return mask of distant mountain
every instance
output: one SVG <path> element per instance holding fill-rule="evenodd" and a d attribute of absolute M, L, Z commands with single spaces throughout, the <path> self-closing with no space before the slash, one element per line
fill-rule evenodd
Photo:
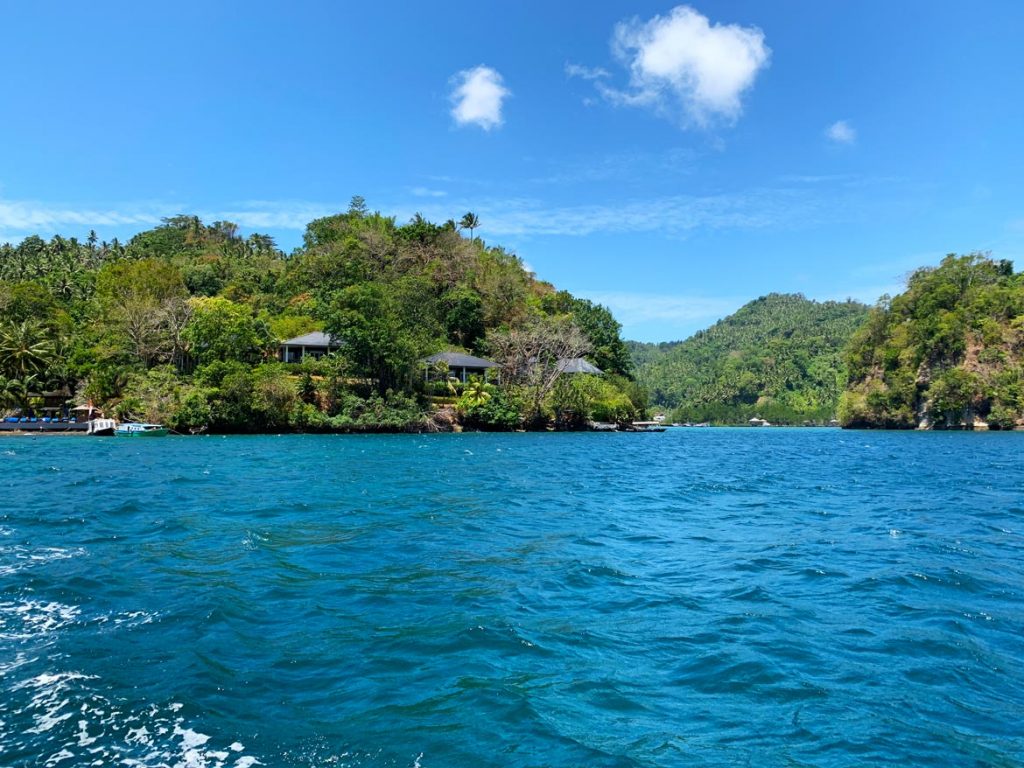
<path fill-rule="evenodd" d="M 838 409 L 843 426 L 897 428 L 967 428 L 983 426 L 1006 429 L 1024 424 L 1024 274 L 1014 274 L 1011 261 L 995 261 L 980 253 L 963 256 L 948 255 L 937 268 L 919 268 L 909 279 L 906 291 L 873 309 L 867 322 L 852 338 L 848 351 L 849 384 Z"/>
<path fill-rule="evenodd" d="M 744 305 L 739 311 L 684 341 L 664 344 L 628 343 L 639 381 L 649 389 L 652 403 L 673 410 L 673 418 L 680 421 L 742 423 L 755 416 L 777 423 L 825 422 L 835 417 L 838 400 L 848 377 L 842 350 L 868 315 L 868 307 L 858 302 L 815 302 L 797 294 L 770 294 Z"/>

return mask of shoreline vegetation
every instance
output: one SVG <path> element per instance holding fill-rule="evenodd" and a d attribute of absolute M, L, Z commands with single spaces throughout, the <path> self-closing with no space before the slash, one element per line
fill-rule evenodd
<path fill-rule="evenodd" d="M 979 254 L 946 257 L 938 267 L 914 271 L 905 293 L 868 307 L 855 301 L 814 303 L 799 295 L 768 294 L 681 343 L 647 344 L 623 341 L 619 324 L 608 309 L 537 279 L 517 256 L 476 236 L 481 222 L 473 213 L 437 225 L 418 216 L 402 226 L 354 197 L 348 211 L 309 222 L 301 246 L 286 256 L 267 235 L 241 236 L 234 224 L 178 215 L 126 242 L 29 237 L 17 245 L 0 244 L 0 413 L 68 418 L 72 407 L 94 406 L 117 420 L 161 423 L 180 433 L 397 432 L 584 430 L 601 423 L 628 426 L 657 412 L 669 423 L 836 425 L 852 428 L 1011 429 L 1024 427 L 1024 281 L 1010 263 Z M 294 363 L 281 343 L 315 332 L 330 338 L 329 354 L 304 354 Z M 471 375 L 425 358 L 444 352 L 475 356 L 496 367 Z"/>
<path fill-rule="evenodd" d="M 357 196 L 347 212 L 309 222 L 302 245 L 287 257 L 267 235 L 239 236 L 236 225 L 178 215 L 126 242 L 33 237 L 0 248 L 0 407 L 11 413 L 67 416 L 69 404 L 93 405 L 117 420 L 161 423 L 181 433 L 346 432 L 413 432 L 454 430 L 583 429 L 592 421 L 625 424 L 644 418 L 648 405 L 615 319 L 607 309 L 537 279 L 516 256 L 475 236 L 480 220 L 473 214 L 438 225 L 417 216 L 405 225 L 369 209 Z M 425 364 L 426 356 L 451 350 L 494 360 L 501 368 L 493 377 L 459 375 L 442 363 Z M 316 331 L 328 335 L 334 347 L 329 354 L 303 355 L 298 362 L 282 362 L 280 342 Z M 583 359 L 602 373 L 565 373 L 566 363 Z"/>

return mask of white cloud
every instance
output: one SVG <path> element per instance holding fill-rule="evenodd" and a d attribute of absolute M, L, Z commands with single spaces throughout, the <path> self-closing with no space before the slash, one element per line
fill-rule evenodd
<path fill-rule="evenodd" d="M 220 220 L 230 221 L 246 228 L 260 230 L 271 229 L 304 230 L 309 221 L 348 210 L 348 204 L 337 204 L 295 201 L 245 201 L 233 209 L 207 210 L 196 211 L 196 215 L 204 221 L 209 222 Z"/>
<path fill-rule="evenodd" d="M 419 197 L 437 198 L 444 197 L 448 194 L 445 191 L 433 189 L 421 186 L 409 188 L 409 192 L 414 196 Z"/>
<path fill-rule="evenodd" d="M 852 144 L 856 141 L 857 135 L 856 129 L 846 120 L 839 120 L 827 127 L 825 131 L 826 137 L 833 142 L 841 144 Z"/>
<path fill-rule="evenodd" d="M 617 104 L 651 108 L 662 114 L 705 127 L 717 119 L 734 122 L 742 112 L 742 96 L 753 84 L 759 71 L 768 65 L 771 52 L 765 43 L 763 31 L 755 27 L 715 24 L 691 7 L 683 5 L 674 8 L 665 16 L 656 16 L 645 22 L 637 18 L 621 22 L 615 27 L 612 44 L 614 55 L 630 69 L 629 89 L 619 90 L 600 82 L 595 85 L 606 99 Z"/>
<path fill-rule="evenodd" d="M 499 126 L 503 123 L 502 109 L 504 100 L 512 94 L 504 85 L 502 76 L 492 68 L 483 65 L 461 71 L 452 78 L 453 89 L 450 98 L 453 104 L 451 114 L 458 125 L 477 125 L 486 131 Z"/>
<path fill-rule="evenodd" d="M 584 236 L 596 233 L 620 233 L 655 232 L 680 238 L 700 229 L 754 229 L 783 225 L 804 225 L 816 218 L 816 202 L 812 196 L 797 191 L 765 189 L 733 194 L 698 196 L 677 195 L 618 202 L 557 206 L 533 198 L 475 199 L 469 207 L 478 214 L 489 232 L 495 235 L 538 236 L 548 235 Z M 423 213 L 441 220 L 451 214 L 438 210 Z"/>
<path fill-rule="evenodd" d="M 105 209 L 87 209 L 59 206 L 50 206 L 29 201 L 0 200 L 0 232 L 22 232 L 38 230 L 50 230 L 63 225 L 86 226 L 116 226 L 141 224 L 148 225 L 158 223 L 160 216 L 149 211 L 141 210 L 129 212 Z"/>
<path fill-rule="evenodd" d="M 569 77 L 577 77 L 586 80 L 596 80 L 611 77 L 610 73 L 602 67 L 590 67 L 569 62 L 565 63 L 565 74 Z"/>
<path fill-rule="evenodd" d="M 664 151 L 650 152 L 632 150 L 615 152 L 599 155 L 585 155 L 560 159 L 548 174 L 531 178 L 531 182 L 541 184 L 588 184 L 611 181 L 643 188 L 648 187 L 652 178 L 664 179 L 690 174 L 695 170 L 698 154 L 690 148 L 672 148 Z"/>
<path fill-rule="evenodd" d="M 580 295 L 608 307 L 623 325 L 636 325 L 648 322 L 691 323 L 695 321 L 706 321 L 709 325 L 734 311 L 744 303 L 740 299 L 624 292 L 597 292 L 579 291 Z"/>
<path fill-rule="evenodd" d="M 417 211 L 432 221 L 443 221 L 468 209 L 477 212 L 490 235 L 507 237 L 576 236 L 649 232 L 681 239 L 697 231 L 802 227 L 826 217 L 833 219 L 836 206 L 811 190 L 796 188 L 763 188 L 711 195 L 674 195 L 612 199 L 562 206 L 542 197 L 440 197 L 435 189 L 406 189 L 404 199 L 383 200 L 380 209 L 396 216 L 399 221 L 409 220 Z M 103 208 L 0 199 L 0 241 L 24 238 L 27 234 L 73 234 L 95 228 L 104 237 L 156 226 L 163 218 L 189 212 L 208 222 L 225 219 L 252 231 L 281 230 L 302 231 L 311 220 L 347 210 L 347 201 L 248 200 L 214 208 L 182 202 L 138 202 Z"/>
<path fill-rule="evenodd" d="M 299 201 L 245 201 L 226 209 L 204 210 L 188 204 L 160 202 L 129 203 L 107 208 L 94 208 L 30 201 L 0 200 L 0 241 L 19 241 L 29 234 L 51 235 L 55 233 L 74 234 L 67 229 L 87 230 L 122 229 L 139 230 L 158 225 L 163 218 L 185 212 L 194 213 L 205 221 L 228 220 L 250 229 L 279 229 L 302 230 L 310 220 L 345 210 L 348 205 Z"/>

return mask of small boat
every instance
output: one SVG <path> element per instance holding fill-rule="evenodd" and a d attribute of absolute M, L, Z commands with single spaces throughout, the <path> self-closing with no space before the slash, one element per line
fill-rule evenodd
<path fill-rule="evenodd" d="M 118 424 L 114 434 L 120 437 L 152 437 L 165 436 L 169 433 L 169 429 L 159 424 L 155 424 L 132 422 Z"/>
<path fill-rule="evenodd" d="M 95 418 L 87 422 L 87 434 L 93 436 L 113 436 L 118 425 L 114 419 Z"/>
<path fill-rule="evenodd" d="M 665 432 L 667 428 L 662 422 L 642 421 L 635 421 L 624 431 L 637 432 Z"/>

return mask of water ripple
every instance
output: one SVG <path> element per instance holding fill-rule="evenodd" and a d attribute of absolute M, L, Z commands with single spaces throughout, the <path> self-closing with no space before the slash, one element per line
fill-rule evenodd
<path fill-rule="evenodd" d="M 130 444 L 115 440 L 31 440 L 3 453 L 5 501 L 0 520 L 0 763 L 22 766 L 384 766 L 701 766 L 1024 765 L 1024 503 L 1023 435 L 845 433 L 834 430 L 709 430 L 672 430 L 660 436 L 581 435 L 293 436 L 175 439 Z"/>

